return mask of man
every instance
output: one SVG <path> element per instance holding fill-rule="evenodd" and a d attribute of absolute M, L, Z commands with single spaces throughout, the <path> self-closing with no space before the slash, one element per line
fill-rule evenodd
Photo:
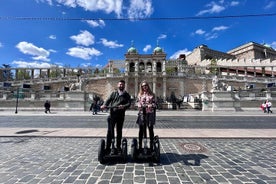
<path fill-rule="evenodd" d="M 125 117 L 125 111 L 130 107 L 131 103 L 130 96 L 125 90 L 125 82 L 124 80 L 120 80 L 117 85 L 118 89 L 111 93 L 107 100 L 106 101 L 101 107 L 101 109 L 106 109 L 104 108 L 110 107 L 110 114 L 107 119 L 108 123 L 107 140 L 107 142 L 106 149 L 108 153 L 110 150 L 112 139 L 114 139 L 114 128 L 116 124 L 116 128 L 117 133 L 116 144 L 117 148 L 120 152 L 121 148 L 122 130 Z"/>
<path fill-rule="evenodd" d="M 45 111 L 46 115 L 47 113 L 48 111 L 50 114 L 50 109 L 51 105 L 49 101 L 47 99 L 46 102 L 44 103 Z"/>

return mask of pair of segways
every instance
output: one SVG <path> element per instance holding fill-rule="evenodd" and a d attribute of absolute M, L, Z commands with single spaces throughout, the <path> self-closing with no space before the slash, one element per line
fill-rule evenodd
<path fill-rule="evenodd" d="M 144 106 L 142 109 L 143 115 L 142 113 L 143 119 L 142 117 L 143 123 L 143 144 L 142 148 L 139 148 L 138 146 L 138 142 L 136 138 L 133 139 L 131 145 L 131 157 L 133 161 L 145 161 L 143 160 L 154 162 L 160 162 L 160 144 L 158 135 L 157 135 L 154 137 L 152 142 L 149 143 L 153 145 L 148 146 L 147 135 L 147 130 L 148 122 L 145 121 L 146 112 L 146 108 Z"/>
<path fill-rule="evenodd" d="M 139 149 L 138 146 L 138 142 L 136 138 L 135 137 L 132 141 L 131 148 L 131 158 L 133 161 L 146 160 L 154 162 L 160 162 L 160 146 L 159 137 L 155 136 L 151 144 L 153 144 L 154 145 L 148 146 L 147 141 L 147 136 L 146 132 L 147 126 L 145 122 L 143 124 L 143 135 L 144 138 L 143 143 L 143 148 Z M 128 158 L 127 145 L 127 139 L 123 137 L 122 144 L 122 148 L 123 149 L 119 150 L 115 146 L 115 141 L 113 138 L 111 144 L 111 149 L 110 151 L 105 148 L 106 144 L 104 139 L 101 139 L 100 144 L 100 146 L 98 152 L 98 161 L 102 164 L 106 163 L 108 161 L 112 160 L 121 161 L 126 164 Z M 115 135 L 113 128 L 111 131 L 112 135 Z M 143 107 L 143 116 L 145 116 L 145 110 Z"/>
<path fill-rule="evenodd" d="M 159 163 L 160 161 L 160 146 L 159 137 L 155 136 L 152 144 L 152 150 L 147 144 L 147 139 L 142 140 L 144 141 L 143 148 L 139 149 L 138 146 L 138 142 L 136 138 L 135 137 L 132 141 L 131 148 L 131 158 L 134 162 L 139 161 L 149 161 Z M 127 140 L 125 137 L 122 141 L 122 148 L 123 149 L 119 150 L 114 146 L 114 138 L 112 141 L 111 149 L 110 151 L 105 148 L 105 140 L 101 138 L 100 145 L 98 152 L 98 160 L 101 164 L 105 164 L 108 161 L 121 161 L 124 163 L 126 163 L 128 159 L 127 144 Z"/>

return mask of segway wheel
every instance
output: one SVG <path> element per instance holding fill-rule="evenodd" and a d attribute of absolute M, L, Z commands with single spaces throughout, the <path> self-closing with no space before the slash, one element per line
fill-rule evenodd
<path fill-rule="evenodd" d="M 138 152 L 137 147 L 137 140 L 135 137 L 132 141 L 131 148 L 131 157 L 133 161 L 136 161 L 137 157 L 137 153 L 138 155 L 137 150 Z"/>
<path fill-rule="evenodd" d="M 126 163 L 127 161 L 127 140 L 125 137 L 122 142 L 122 152 L 123 162 Z"/>
<path fill-rule="evenodd" d="M 154 146 L 153 144 L 154 152 L 154 158 L 155 162 L 159 163 L 160 161 L 160 145 L 159 138 L 160 137 L 156 136 L 154 138 Z"/>
<path fill-rule="evenodd" d="M 106 161 L 104 160 L 105 150 L 105 141 L 106 140 L 102 139 L 101 138 L 100 145 L 98 152 L 98 161 L 102 164 Z"/>

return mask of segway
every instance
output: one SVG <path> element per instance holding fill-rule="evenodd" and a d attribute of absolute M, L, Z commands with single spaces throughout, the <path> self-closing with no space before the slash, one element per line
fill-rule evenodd
<path fill-rule="evenodd" d="M 113 138 L 111 143 L 111 147 L 110 151 L 105 148 L 106 144 L 104 139 L 101 139 L 100 144 L 98 151 L 98 160 L 101 164 L 105 164 L 108 161 L 121 161 L 126 164 L 128 156 L 127 153 L 127 139 L 125 138 L 122 139 L 121 148 L 123 149 L 119 150 L 115 147 L 115 139 L 114 129 L 112 129 L 111 132 Z M 111 108 L 113 107 L 108 107 Z"/>
<path fill-rule="evenodd" d="M 143 145 L 141 149 L 138 148 L 138 142 L 136 138 L 133 138 L 131 145 L 131 158 L 134 162 L 139 161 L 144 161 L 142 160 L 149 161 L 150 161 L 158 163 L 160 162 L 160 144 L 158 135 L 155 136 L 152 143 L 152 150 L 149 145 L 148 147 L 147 134 L 147 125 L 145 121 L 145 117 L 146 111 L 144 106 L 143 109 L 143 122 L 144 120 L 143 127 Z"/>

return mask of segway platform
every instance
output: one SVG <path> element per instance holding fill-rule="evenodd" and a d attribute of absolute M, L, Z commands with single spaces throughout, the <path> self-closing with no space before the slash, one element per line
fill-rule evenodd
<path fill-rule="evenodd" d="M 105 145 L 105 140 L 101 138 L 100 145 L 98 152 L 98 161 L 102 164 L 104 164 L 108 162 L 108 161 L 117 162 L 121 162 L 126 163 L 127 161 L 127 140 L 125 137 L 122 141 L 122 149 L 120 150 L 114 147 L 114 140 L 112 143 L 112 147 L 110 151 L 106 150 Z"/>
<path fill-rule="evenodd" d="M 155 136 L 153 141 L 152 150 L 145 145 L 144 146 L 144 147 L 140 149 L 138 147 L 137 140 L 135 137 L 132 141 L 131 148 L 131 157 L 133 161 L 149 161 L 159 163 L 160 161 L 160 146 L 159 137 L 157 136 Z"/>

